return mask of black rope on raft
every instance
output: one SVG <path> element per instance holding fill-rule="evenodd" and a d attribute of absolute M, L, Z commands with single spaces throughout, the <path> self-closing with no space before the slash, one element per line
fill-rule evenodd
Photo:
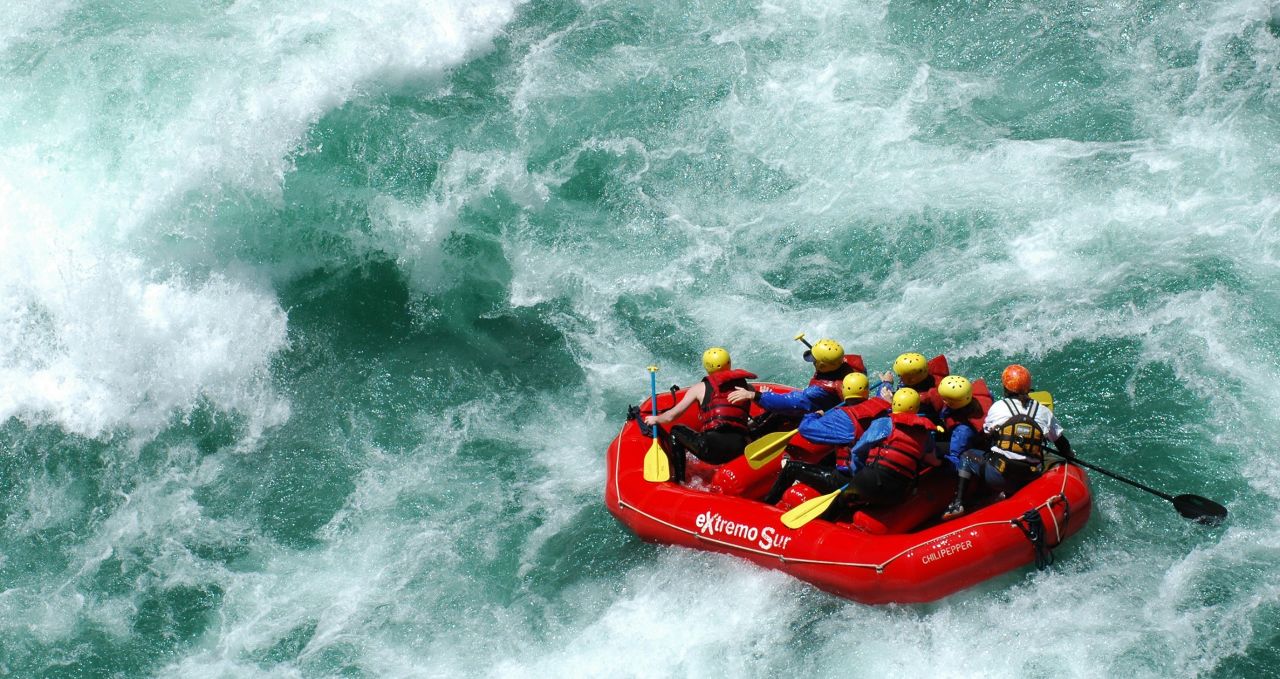
<path fill-rule="evenodd" d="M 1045 544 L 1045 527 L 1038 509 L 1030 509 L 1019 518 L 1010 521 L 1022 531 L 1032 545 L 1035 552 L 1035 562 L 1038 570 L 1044 570 L 1054 562 L 1054 556 L 1051 549 Z"/>

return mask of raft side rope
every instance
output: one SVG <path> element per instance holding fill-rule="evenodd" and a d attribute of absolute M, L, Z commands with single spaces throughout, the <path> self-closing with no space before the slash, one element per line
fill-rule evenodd
<path fill-rule="evenodd" d="M 1065 471 L 1062 475 L 1062 483 L 1057 496 L 1046 501 L 1041 507 L 1048 508 L 1050 517 L 1053 523 L 1056 537 L 1055 547 L 1062 544 L 1065 539 L 1065 532 L 1069 524 L 1071 509 L 1070 503 L 1065 493 L 1068 479 L 1073 478 L 1070 474 Z M 1051 506 L 1058 501 L 1063 504 L 1063 516 L 1061 526 Z M 1053 467 L 1068 465 L 1068 461 L 1064 460 Z"/>
<path fill-rule="evenodd" d="M 619 507 L 626 507 L 621 498 L 620 477 L 619 466 L 621 463 L 621 446 L 623 435 L 626 429 L 625 423 L 615 440 L 614 467 L 614 476 L 615 495 L 618 499 Z"/>
<path fill-rule="evenodd" d="M 1012 524 L 1020 529 L 1031 544 L 1035 553 L 1035 563 L 1038 570 L 1043 570 L 1053 563 L 1054 559 L 1052 549 L 1045 544 L 1045 526 L 1038 507 L 1025 512 L 1021 517 L 1010 520 Z"/>

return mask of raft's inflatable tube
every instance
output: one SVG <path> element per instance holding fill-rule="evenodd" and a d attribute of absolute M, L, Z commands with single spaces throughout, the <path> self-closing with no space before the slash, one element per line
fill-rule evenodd
<path fill-rule="evenodd" d="M 1033 510 L 1042 520 L 1044 545 L 1052 549 L 1084 526 L 1091 514 L 1091 495 L 1085 472 L 1075 465 L 1059 464 L 1013 495 L 946 522 L 936 521 L 954 494 L 955 478 L 944 473 L 924 474 L 910 500 L 896 507 L 855 513 L 851 522 L 814 521 L 793 531 L 779 521 L 785 509 L 817 493 L 797 484 L 777 507 L 758 502 L 776 477 L 781 457 L 754 471 L 740 458 L 720 467 L 691 465 L 686 484 L 645 482 L 642 461 L 652 442 L 631 419 L 610 445 L 607 455 L 605 502 L 610 512 L 643 540 L 727 553 L 791 574 L 826 591 L 867 604 L 930 602 L 1036 561 L 1036 550 L 1026 533 L 1024 515 Z M 698 410 L 694 406 L 679 421 L 696 427 Z M 671 407 L 673 395 L 661 394 L 658 408 Z M 788 387 L 768 384 L 771 389 L 784 392 Z M 650 413 L 652 406 L 645 402 L 642 412 Z"/>

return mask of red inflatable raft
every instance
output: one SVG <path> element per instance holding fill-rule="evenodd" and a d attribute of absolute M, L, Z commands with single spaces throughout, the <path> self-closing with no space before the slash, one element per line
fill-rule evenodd
<path fill-rule="evenodd" d="M 631 419 L 611 444 L 607 456 L 605 503 L 612 514 L 644 540 L 732 554 L 783 571 L 832 593 L 868 604 L 929 602 L 1036 561 L 1037 550 L 1027 532 L 1041 527 L 1043 547 L 1051 549 L 1082 528 L 1091 514 L 1091 494 L 1084 471 L 1075 465 L 1058 464 L 1012 496 L 980 507 L 948 522 L 937 520 L 954 495 L 955 477 L 942 472 L 922 475 L 916 491 L 907 502 L 896 507 L 856 512 L 850 522 L 813 521 L 793 531 L 779 521 L 785 510 L 818 493 L 797 484 L 776 507 L 759 502 L 776 477 L 782 457 L 753 471 L 742 457 L 719 467 L 691 464 L 684 483 L 644 481 L 643 459 L 652 442 Z M 680 394 L 659 394 L 659 409 L 669 408 Z M 685 413 L 678 421 L 696 427 L 697 406 Z M 787 392 L 788 387 L 769 384 L 770 389 Z M 642 413 L 652 412 L 652 404 L 645 402 Z M 1038 514 L 1041 526 L 1031 519 Z"/>

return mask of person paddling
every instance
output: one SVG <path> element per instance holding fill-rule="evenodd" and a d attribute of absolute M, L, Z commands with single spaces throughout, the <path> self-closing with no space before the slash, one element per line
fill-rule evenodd
<path fill-rule="evenodd" d="M 913 389 L 903 387 L 893 394 L 892 413 L 874 420 L 851 450 L 849 471 L 822 468 L 817 465 L 793 462 L 784 466 L 778 480 L 762 501 L 774 505 L 794 482 L 800 481 L 825 494 L 847 487 L 825 512 L 824 517 L 836 515 L 854 506 L 884 506 L 897 504 L 905 500 L 923 467 L 941 465 L 935 453 L 934 434 L 935 426 L 929 419 L 919 416 L 920 394 Z"/>
<path fill-rule="evenodd" d="M 833 339 L 821 339 L 806 354 L 806 361 L 813 361 L 814 373 L 805 389 L 782 393 L 751 391 L 744 388 L 737 389 L 728 397 L 732 403 L 746 403 L 754 399 L 765 412 L 796 416 L 831 408 L 840 404 L 843 399 L 842 389 L 843 379 L 853 372 L 866 372 L 860 355 L 846 355 L 842 346 Z"/>
<path fill-rule="evenodd" d="M 950 435 L 948 452 L 943 463 L 954 468 L 959 477 L 955 499 L 941 518 L 945 520 L 958 516 L 965 511 L 962 502 L 967 481 L 973 475 L 977 462 L 983 459 L 990 444 L 984 431 L 985 419 L 994 400 L 982 379 L 971 382 L 961 375 L 949 375 L 940 382 L 938 390 L 944 406 L 940 414 L 944 428 Z"/>
<path fill-rule="evenodd" d="M 810 463 L 819 463 L 827 466 L 838 465 L 848 466 L 849 447 L 866 429 L 873 420 L 888 413 L 891 407 L 890 402 L 880 397 L 869 397 L 868 378 L 864 373 L 856 372 L 846 375 L 842 382 L 843 403 L 825 411 L 817 411 L 804 415 L 796 433 L 789 440 L 784 451 L 787 459 Z"/>
<path fill-rule="evenodd" d="M 1052 411 L 1028 396 L 1032 390 L 1031 373 L 1023 365 L 1011 364 L 1002 372 L 1003 399 L 991 405 L 981 428 L 992 446 L 982 455 L 971 454 L 964 457 L 956 498 L 942 518 L 958 516 L 964 512 L 962 500 L 968 478 L 976 478 L 987 490 L 1011 495 L 1043 473 L 1045 469 L 1044 442 L 1054 442 L 1063 457 L 1072 457 L 1072 450 L 1061 425 Z"/>
<path fill-rule="evenodd" d="M 689 388 L 682 399 L 672 408 L 658 416 L 648 415 L 643 420 L 648 425 L 665 425 L 674 421 L 696 402 L 700 405 L 700 432 L 681 424 L 670 427 L 673 441 L 672 464 L 674 478 L 680 481 L 684 475 L 684 450 L 689 451 L 701 460 L 714 464 L 723 464 L 741 455 L 747 442 L 750 401 L 742 403 L 731 402 L 729 396 L 734 389 L 752 391 L 753 387 L 746 381 L 758 377 L 749 371 L 732 369 L 730 354 L 722 347 L 712 347 L 704 352 L 702 359 L 707 375 L 698 383 Z"/>

